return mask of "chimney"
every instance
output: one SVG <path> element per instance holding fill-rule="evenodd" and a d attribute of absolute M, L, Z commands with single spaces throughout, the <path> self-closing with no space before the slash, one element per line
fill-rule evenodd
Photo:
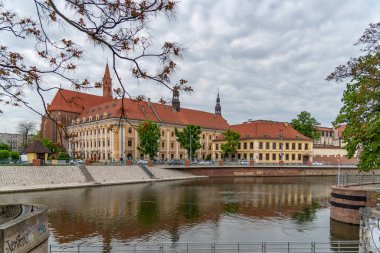
<path fill-rule="evenodd" d="M 179 92 L 178 88 L 174 88 L 173 90 L 172 107 L 173 111 L 177 111 L 178 112 L 180 111 L 180 107 Z"/>

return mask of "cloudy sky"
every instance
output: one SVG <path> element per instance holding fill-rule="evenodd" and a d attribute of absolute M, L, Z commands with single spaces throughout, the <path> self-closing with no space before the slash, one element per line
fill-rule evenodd
<path fill-rule="evenodd" d="M 184 57 L 180 62 L 180 69 L 175 77 L 186 79 L 194 89 L 194 94 L 181 94 L 181 106 L 212 112 L 214 111 L 215 99 L 219 89 L 223 115 L 230 124 L 240 123 L 251 119 L 263 119 L 279 121 L 289 121 L 303 110 L 309 111 L 323 126 L 330 126 L 341 106 L 340 101 L 345 85 L 325 81 L 326 76 L 338 65 L 346 62 L 349 58 L 360 54 L 360 48 L 353 46 L 370 22 L 380 22 L 380 0 L 238 0 L 181 0 L 178 4 L 175 18 L 167 19 L 154 19 L 152 25 L 152 34 L 157 45 L 165 41 L 177 41 L 187 49 Z M 89 78 L 93 82 L 101 80 L 109 54 L 98 48 L 87 48 L 76 75 Z M 39 116 L 25 108 L 13 108 L 0 105 L 4 113 L 0 117 L 0 132 L 14 132 L 18 123 L 23 120 L 41 121 Z M 124 79 L 131 94 L 136 96 L 142 94 L 156 102 L 161 96 L 170 97 L 169 91 L 149 82 L 138 82 L 126 74 Z M 26 15 L 31 15 L 24 1 L 14 1 L 8 0 L 6 4 Z M 41 102 L 36 99 L 33 91 L 27 91 L 28 99 L 32 105 L 41 110 Z M 13 38 L 0 36 L 7 43 L 14 43 Z M 24 44 L 20 43 L 17 48 L 27 50 Z M 67 31 L 63 28 L 57 33 L 64 33 Z M 65 87 L 66 83 L 53 84 Z M 49 94 L 47 101 L 52 98 Z M 126 65 L 125 70 L 131 68 Z"/>

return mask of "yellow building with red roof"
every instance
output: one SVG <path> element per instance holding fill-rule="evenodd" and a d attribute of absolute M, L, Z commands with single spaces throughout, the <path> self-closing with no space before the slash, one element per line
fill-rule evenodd
<path fill-rule="evenodd" d="M 76 157 L 101 161 L 106 161 L 124 159 L 137 159 L 144 158 L 137 148 L 139 143 L 138 133 L 135 129 L 140 122 L 150 120 L 157 123 L 161 128 L 160 151 L 157 155 L 158 159 L 183 159 L 187 157 L 186 152 L 176 140 L 174 132 L 175 126 L 179 129 L 183 128 L 190 124 L 198 125 L 202 128 L 201 141 L 202 148 L 197 151 L 197 159 L 205 159 L 212 154 L 212 142 L 221 132 L 229 127 L 228 122 L 222 117 L 219 94 L 217 99 L 214 113 L 184 108 L 181 108 L 178 93 L 174 93 L 171 106 L 152 102 L 148 99 L 144 101 L 138 101 L 127 98 L 121 99 L 112 98 L 112 81 L 107 63 L 103 81 L 103 95 L 99 96 L 70 90 L 59 89 L 48 108 L 49 114 L 42 117 L 41 130 L 42 136 L 65 146 L 69 153 Z"/>
<path fill-rule="evenodd" d="M 279 122 L 264 120 L 254 120 L 235 125 L 231 125 L 229 129 L 240 134 L 240 140 L 236 154 L 231 154 L 227 159 L 238 160 L 243 160 L 254 161 L 255 163 L 272 164 L 277 164 L 282 162 L 288 164 L 307 164 L 312 161 L 313 147 L 313 141 L 296 130 L 289 124 L 285 122 Z M 224 156 L 220 146 L 225 142 L 223 135 L 219 135 L 213 142 L 213 159 L 219 160 Z"/>

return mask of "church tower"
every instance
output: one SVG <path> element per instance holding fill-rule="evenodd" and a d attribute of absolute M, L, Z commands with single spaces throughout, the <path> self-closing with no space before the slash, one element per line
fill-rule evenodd
<path fill-rule="evenodd" d="M 173 91 L 172 106 L 173 111 L 180 111 L 180 104 L 179 95 L 179 91 L 178 89 L 174 89 Z"/>
<path fill-rule="evenodd" d="M 103 79 L 103 97 L 107 97 L 112 99 L 113 98 L 112 93 L 112 80 L 110 76 L 110 73 L 108 63 L 107 63 Z"/>
<path fill-rule="evenodd" d="M 219 91 L 217 96 L 215 110 L 215 115 L 221 115 L 221 107 L 220 102 Z"/>

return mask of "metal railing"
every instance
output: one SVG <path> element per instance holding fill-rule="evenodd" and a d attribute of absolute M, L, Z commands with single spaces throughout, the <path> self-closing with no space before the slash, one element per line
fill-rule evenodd
<path fill-rule="evenodd" d="M 343 187 L 341 186 L 358 185 L 369 184 L 380 183 L 380 174 L 374 174 L 374 171 L 373 173 L 349 174 L 345 174 L 337 175 L 337 186 Z"/>
<path fill-rule="evenodd" d="M 323 253 L 338 252 L 355 253 L 359 252 L 359 241 L 334 241 L 330 242 L 243 242 L 225 243 L 221 242 L 209 243 L 167 243 L 145 244 L 123 244 L 101 245 L 86 245 L 82 244 L 67 246 L 50 245 L 49 253 L 54 253 L 66 253 L 103 252 L 117 253 L 122 252 L 139 253 L 143 252 L 170 253 L 242 253 L 246 252 L 255 253 L 275 253 L 279 252 L 298 253 L 303 253 L 307 252 L 314 253 Z"/>

